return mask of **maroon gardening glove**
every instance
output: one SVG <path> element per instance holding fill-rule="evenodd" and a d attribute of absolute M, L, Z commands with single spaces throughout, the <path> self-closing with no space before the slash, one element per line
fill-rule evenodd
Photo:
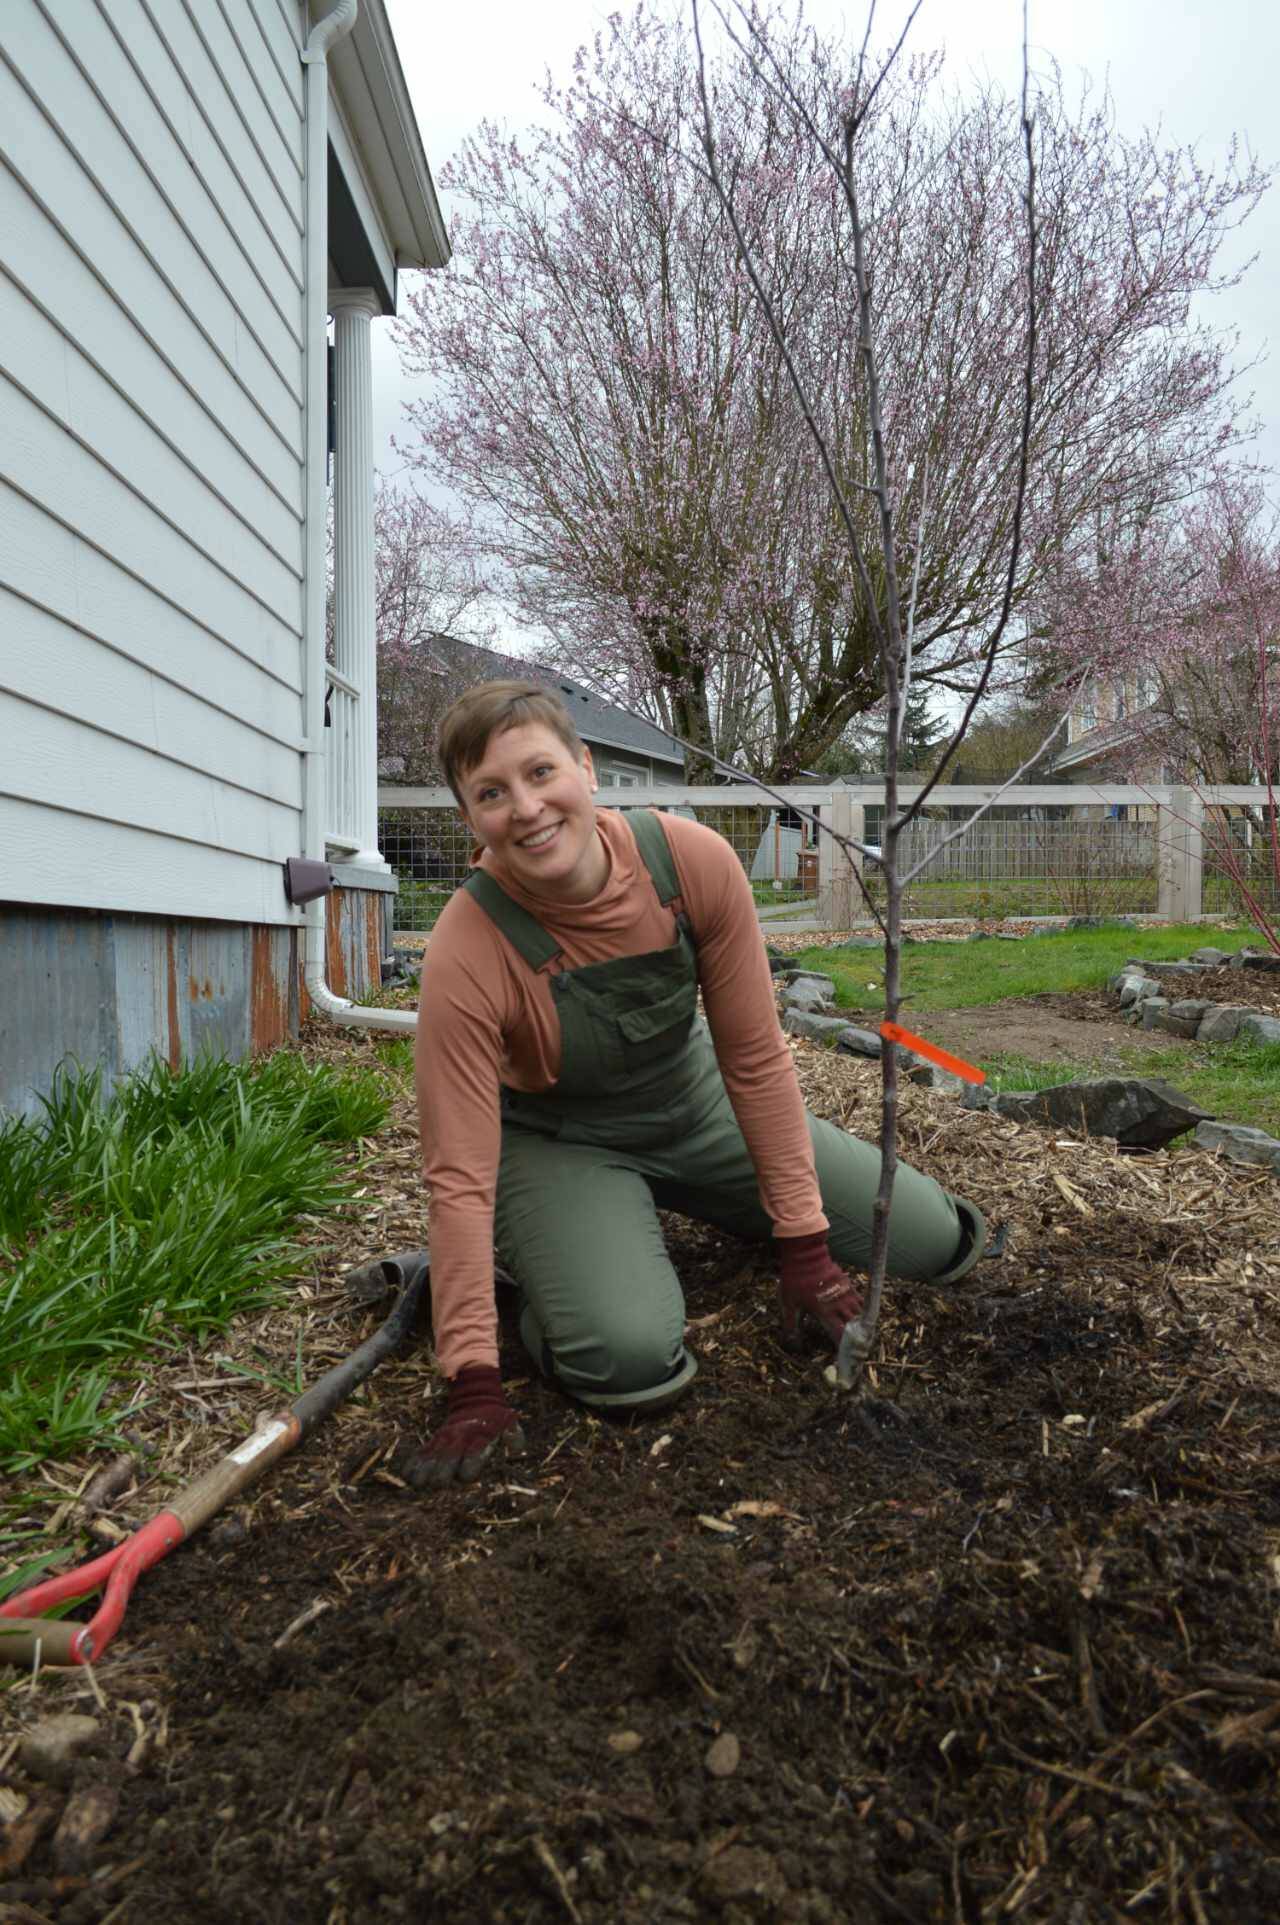
<path fill-rule="evenodd" d="M 497 1367 L 474 1364 L 463 1366 L 449 1382 L 447 1411 L 444 1422 L 406 1472 L 408 1481 L 417 1488 L 441 1485 L 454 1481 L 465 1483 L 475 1480 L 496 1448 L 501 1452 L 523 1449 L 525 1441 L 516 1412 L 506 1399 Z"/>
<path fill-rule="evenodd" d="M 798 1340 L 801 1318 L 814 1319 L 838 1347 L 846 1325 L 860 1315 L 863 1307 L 863 1295 L 830 1254 L 825 1231 L 805 1236 L 774 1239 L 779 1259 L 781 1308 L 784 1341 L 793 1346 Z"/>

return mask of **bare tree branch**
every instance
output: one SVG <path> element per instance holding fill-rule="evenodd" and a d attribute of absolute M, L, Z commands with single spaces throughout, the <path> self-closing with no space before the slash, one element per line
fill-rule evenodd
<path fill-rule="evenodd" d="M 831 454 L 794 361 L 785 334 L 755 264 L 732 199 L 722 180 L 716 156 L 714 128 L 706 80 L 705 53 L 702 39 L 698 0 L 691 0 L 697 60 L 698 89 L 703 115 L 703 146 L 712 183 L 733 232 L 744 267 L 783 360 L 807 426 L 817 448 L 839 514 L 848 537 L 877 641 L 883 648 L 883 630 L 863 548 L 845 493 L 835 472 Z"/>
<path fill-rule="evenodd" d="M 953 736 L 920 796 L 913 803 L 906 820 L 917 817 L 950 764 L 987 689 L 999 645 L 1012 608 L 1022 536 L 1034 412 L 1037 333 L 1037 268 L 1038 240 L 1035 194 L 1034 120 L 1029 107 L 1029 0 L 1023 0 L 1023 26 L 1021 119 L 1027 175 L 1024 203 L 1027 217 L 1028 249 L 1026 316 L 1027 339 L 1023 387 L 1023 404 L 1017 479 L 1005 589 L 996 625 L 985 644 L 987 659 Z"/>

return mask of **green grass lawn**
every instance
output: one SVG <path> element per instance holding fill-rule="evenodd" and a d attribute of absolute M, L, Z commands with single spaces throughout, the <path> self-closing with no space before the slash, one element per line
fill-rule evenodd
<path fill-rule="evenodd" d="M 1059 931 L 1014 942 L 993 939 L 980 942 L 907 943 L 902 950 L 903 1003 L 917 1012 L 977 1005 L 1046 992 L 1101 987 L 1128 959 L 1176 960 L 1209 943 L 1229 952 L 1257 940 L 1255 932 L 1243 927 L 1223 929 L 1191 924 L 1149 929 L 1122 925 L 1080 931 Z M 834 979 L 838 1006 L 871 1011 L 883 1005 L 881 961 L 876 950 L 816 946 L 793 957 L 794 966 L 814 968 Z"/>
<path fill-rule="evenodd" d="M 1128 1074 L 1163 1078 L 1204 1109 L 1224 1121 L 1252 1125 L 1280 1138 L 1280 1045 L 1252 1046 L 1246 1044 L 1206 1045 L 1171 1040 L 1169 1048 L 1158 1051 L 1120 1048 L 1121 1065 L 1081 1057 L 1069 1070 L 1061 1062 L 1039 1063 L 1023 1057 L 993 1055 L 984 1061 L 990 1088 L 1012 1090 L 1046 1088 L 1077 1076 Z"/>
<path fill-rule="evenodd" d="M 1183 925 L 1149 930 L 1125 927 L 1054 933 L 1021 941 L 906 945 L 902 963 L 907 1022 L 914 1013 L 987 1005 L 1037 994 L 1099 988 L 1131 957 L 1174 961 L 1207 944 L 1230 952 L 1257 940 L 1248 927 L 1217 928 Z M 1119 1048 L 1125 1073 L 1165 1078 L 1202 1107 L 1225 1120 L 1250 1124 L 1280 1137 L 1280 1046 L 1204 1045 L 1170 1039 L 1167 1049 Z M 876 950 L 848 951 L 814 947 L 793 958 L 795 965 L 820 971 L 836 981 L 838 1006 L 870 1013 L 883 1007 L 881 960 Z M 1071 1065 L 996 1053 L 983 1056 L 990 1086 L 1007 1090 L 1044 1088 L 1080 1076 L 1116 1074 L 1114 1046 L 1108 1048 L 1109 1061 L 1084 1053 Z"/>

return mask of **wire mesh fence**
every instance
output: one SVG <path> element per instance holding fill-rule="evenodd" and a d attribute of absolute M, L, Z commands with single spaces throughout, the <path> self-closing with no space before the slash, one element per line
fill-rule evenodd
<path fill-rule="evenodd" d="M 456 810 L 447 806 L 384 808 L 379 813 L 379 848 L 400 884 L 393 910 L 396 931 L 424 933 L 430 930 L 449 897 L 467 876 L 474 843 Z M 811 830 L 771 823 L 775 811 L 748 806 L 676 805 L 671 811 L 705 823 L 731 844 L 750 880 L 757 905 L 766 915 L 773 909 L 816 902 L 818 857 Z M 622 806 L 603 800 L 602 807 Z"/>
<path fill-rule="evenodd" d="M 928 868 L 906 889 L 905 914 L 915 918 L 978 918 L 1155 913 L 1158 894 L 1156 824 L 1118 819 L 1034 820 L 988 817 L 955 840 L 946 843 L 956 824 L 932 819 L 915 824 L 905 835 L 901 861 L 906 871 L 928 857 Z M 883 899 L 883 886 L 871 866 L 872 896 Z"/>
<path fill-rule="evenodd" d="M 1269 917 L 1280 915 L 1280 867 L 1270 813 L 1266 810 L 1243 810 L 1233 813 L 1213 811 L 1205 828 L 1203 894 L 1205 911 L 1224 914 L 1248 914 L 1248 897 L 1252 897 Z"/>
<path fill-rule="evenodd" d="M 1175 846 L 1190 826 L 1188 791 L 1142 792 L 1143 803 L 1120 814 L 1098 812 L 1104 792 L 1082 804 L 1079 791 L 1045 786 L 1026 792 L 1029 805 L 996 807 L 953 841 L 946 840 L 969 809 L 947 808 L 914 824 L 903 838 L 903 867 L 909 869 L 928 856 L 928 864 L 907 889 L 903 912 L 912 919 L 986 919 L 1073 915 L 1237 913 L 1243 908 L 1242 876 L 1269 913 L 1280 913 L 1280 892 L 1270 839 L 1254 810 L 1226 814 L 1210 807 L 1201 861 Z M 649 790 L 603 806 L 656 806 L 701 821 L 729 842 L 749 879 L 761 921 L 768 928 L 830 923 L 833 872 L 844 860 L 806 817 L 833 818 L 833 791 L 787 790 L 788 806 L 750 800 L 751 792 L 737 789 L 718 802 L 705 791 Z M 445 791 L 414 791 L 412 805 L 393 805 L 397 791 L 388 789 L 379 816 L 379 847 L 400 881 L 393 922 L 397 932 L 426 933 L 468 872 L 472 839 Z M 863 794 L 857 798 L 861 841 L 877 851 L 882 810 Z M 872 858 L 862 864 L 865 887 L 877 909 L 885 897 L 881 872 Z M 1221 820 L 1232 838 L 1233 859 L 1225 863 L 1215 849 L 1215 827 Z M 868 906 L 856 886 L 849 895 L 849 921 L 866 920 Z M 1182 885 L 1172 894 L 1160 874 L 1181 862 Z"/>

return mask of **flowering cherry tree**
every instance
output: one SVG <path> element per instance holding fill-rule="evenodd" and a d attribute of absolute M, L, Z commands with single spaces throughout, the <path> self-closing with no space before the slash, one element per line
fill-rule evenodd
<path fill-rule="evenodd" d="M 612 18 L 565 86 L 542 89 L 543 126 L 521 137 L 484 125 L 446 172 L 455 247 L 452 273 L 425 280 L 399 333 L 404 366 L 432 383 L 411 409 L 400 452 L 468 503 L 487 575 L 587 681 L 629 700 L 691 743 L 691 776 L 715 753 L 782 780 L 809 766 L 885 693 L 876 639 L 889 591 L 880 564 L 858 573 L 813 439 L 788 399 L 788 379 L 707 173 L 690 25 L 642 6 Z M 1017 578 L 1005 581 L 1021 454 L 1022 294 L 1027 266 L 1020 108 L 994 87 L 952 88 L 936 56 L 895 61 L 858 131 L 865 271 L 873 291 L 900 563 L 911 579 L 927 486 L 928 516 L 915 591 L 914 664 L 919 679 L 966 693 L 984 673 L 993 619 L 1006 597 L 1026 624 L 1051 573 L 1103 518 L 1128 517 L 1139 499 L 1172 500 L 1238 430 L 1227 341 L 1191 312 L 1195 299 L 1223 283 L 1215 257 L 1265 185 L 1257 167 L 1231 162 L 1219 176 L 1152 136 L 1121 136 L 1106 97 L 1072 98 L 1052 75 L 1036 104 L 1040 245 L 1035 409 Z M 845 300 L 853 251 L 839 184 L 793 109 L 801 103 L 812 124 L 837 124 L 856 62 L 846 46 L 769 17 L 769 41 L 791 100 L 762 85 L 746 39 L 724 40 L 704 64 L 708 101 L 742 236 L 785 333 L 869 554 L 878 553 L 871 424 L 858 367 L 857 315 Z"/>
<path fill-rule="evenodd" d="M 401 782 L 426 783 L 440 779 L 434 748 L 439 719 L 465 684 L 452 662 L 432 645 L 436 634 L 459 635 L 484 642 L 493 627 L 485 613 L 485 587 L 463 523 L 418 491 L 379 480 L 374 499 L 374 582 L 378 688 L 378 756 L 380 768 Z"/>
<path fill-rule="evenodd" d="M 1112 771 L 1135 780 L 1173 779 L 1200 792 L 1214 785 L 1262 786 L 1268 793 L 1264 805 L 1230 810 L 1210 807 L 1203 822 L 1207 856 L 1230 876 L 1242 903 L 1271 947 L 1280 952 L 1280 830 L 1275 797 L 1280 784 L 1280 522 L 1259 477 L 1218 465 L 1192 503 L 1146 518 L 1099 541 L 1091 563 L 1063 573 L 1045 613 L 1050 680 L 1087 649 L 1101 680 L 1123 694 L 1124 714 L 1108 759 Z"/>

